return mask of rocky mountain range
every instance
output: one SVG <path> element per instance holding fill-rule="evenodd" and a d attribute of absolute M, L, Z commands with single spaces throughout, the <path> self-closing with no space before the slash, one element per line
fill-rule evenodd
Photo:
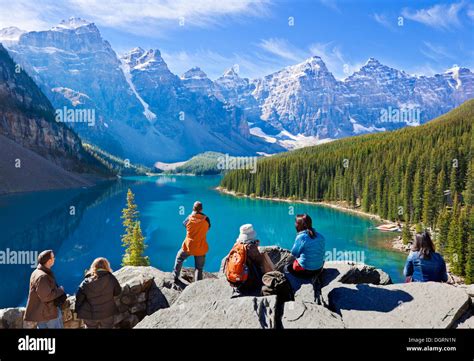
<path fill-rule="evenodd" d="M 0 43 L 0 148 L 2 155 L 0 162 L 0 193 L 19 192 L 36 190 L 87 186 L 102 178 L 110 176 L 109 172 L 88 153 L 84 150 L 80 139 L 76 133 L 62 123 L 56 121 L 54 109 L 50 102 L 33 81 L 11 58 L 6 49 Z"/>
<path fill-rule="evenodd" d="M 78 18 L 71 18 L 46 31 L 25 32 L 15 28 L 0 29 L 0 40 L 6 44 L 11 55 L 22 65 L 38 84 L 56 108 L 95 109 L 95 124 L 71 123 L 72 127 L 85 139 L 120 157 L 150 165 L 157 161 L 181 161 L 203 151 L 217 151 L 234 155 L 254 155 L 260 153 L 271 153 L 348 136 L 394 129 L 404 126 L 421 124 L 452 109 L 465 101 L 474 97 L 474 75 L 468 68 L 455 67 L 435 76 L 415 76 L 382 64 L 372 57 L 357 71 L 343 80 L 336 79 L 319 56 L 314 56 L 299 64 L 293 65 L 259 79 L 247 79 L 239 76 L 237 67 L 232 67 L 216 80 L 211 80 L 200 67 L 194 67 L 179 77 L 170 71 L 159 50 L 135 48 L 119 57 L 94 24 Z"/>
<path fill-rule="evenodd" d="M 180 78 L 171 73 L 158 50 L 145 51 L 137 48 L 119 57 L 100 33 L 96 26 L 81 19 L 72 18 L 47 31 L 22 33 L 16 42 L 12 42 L 10 35 L 8 48 L 11 54 L 35 80 L 57 109 L 95 109 L 94 123 L 70 122 L 71 126 L 85 139 L 111 153 L 134 162 L 142 162 L 149 165 L 158 160 L 167 161 L 183 160 L 203 151 L 216 150 L 238 155 L 254 155 L 258 152 L 274 153 L 285 149 L 275 144 L 271 144 L 258 137 L 251 135 L 244 114 L 240 108 L 222 102 L 198 88 L 199 78 L 191 72 Z"/>

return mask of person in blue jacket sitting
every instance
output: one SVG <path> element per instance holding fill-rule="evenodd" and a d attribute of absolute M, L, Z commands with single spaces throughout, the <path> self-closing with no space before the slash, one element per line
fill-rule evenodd
<path fill-rule="evenodd" d="M 312 278 L 320 273 L 323 268 L 325 256 L 325 238 L 313 228 L 311 216 L 305 214 L 300 214 L 296 216 L 295 226 L 297 233 L 295 241 L 291 251 L 292 254 L 295 258 L 294 262 L 288 265 L 288 271 L 293 275 L 300 278 Z"/>
<path fill-rule="evenodd" d="M 427 231 L 415 235 L 415 239 L 410 254 L 408 255 L 404 270 L 404 274 L 408 282 L 427 282 L 431 281 L 438 282 L 446 282 L 448 278 L 445 261 L 441 255 L 435 251 L 435 247 L 429 233 Z"/>

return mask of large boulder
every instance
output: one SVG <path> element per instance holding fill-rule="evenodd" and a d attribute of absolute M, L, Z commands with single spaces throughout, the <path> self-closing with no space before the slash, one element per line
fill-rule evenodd
<path fill-rule="evenodd" d="M 23 328 L 23 318 L 25 310 L 24 306 L 19 308 L 14 308 L 0 309 L 0 329 L 14 329 Z"/>
<path fill-rule="evenodd" d="M 281 322 L 283 328 L 344 328 L 344 324 L 341 317 L 337 314 L 322 306 L 313 303 L 301 302 L 286 302 L 284 306 L 284 310 Z"/>
<path fill-rule="evenodd" d="M 233 329 L 240 328 L 257 328 L 264 329 L 276 327 L 276 296 L 270 296 L 266 297 L 243 297 L 235 299 L 223 299 L 216 301 L 205 301 L 193 300 L 193 302 L 182 303 L 176 304 L 169 308 L 160 310 L 152 315 L 146 317 L 134 327 L 137 328 L 229 328 Z M 202 281 L 196 283 L 202 283 Z"/>
<path fill-rule="evenodd" d="M 328 295 L 329 308 L 341 315 L 346 327 L 351 328 L 449 328 L 454 326 L 456 321 L 466 312 L 470 305 L 470 298 L 464 291 L 447 284 L 429 282 L 425 283 L 411 283 L 382 286 L 365 284 L 351 285 L 342 285 L 332 288 Z"/>
<path fill-rule="evenodd" d="M 219 278 L 221 279 L 206 279 L 193 283 L 186 287 L 176 301 L 176 304 L 190 303 L 199 301 L 200 302 L 212 302 L 222 300 L 230 299 L 232 295 L 232 288 L 226 280 Z"/>
<path fill-rule="evenodd" d="M 151 314 L 159 309 L 168 307 L 176 301 L 182 291 L 183 288 L 175 284 L 172 274 L 168 272 L 164 272 L 153 267 L 143 267 L 127 266 L 118 270 L 114 274 L 122 287 L 122 293 L 123 303 L 129 305 L 134 304 L 141 293 L 145 293 L 147 302 L 146 309 L 147 313 Z"/>

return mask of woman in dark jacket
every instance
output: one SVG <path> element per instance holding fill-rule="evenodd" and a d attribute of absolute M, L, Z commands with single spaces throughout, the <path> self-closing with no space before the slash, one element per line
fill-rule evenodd
<path fill-rule="evenodd" d="M 121 286 L 113 274 L 107 259 L 103 258 L 96 258 L 93 262 L 83 282 L 82 282 L 76 295 L 76 310 L 78 317 L 84 320 L 87 328 L 113 328 L 114 322 L 114 316 L 118 313 L 118 309 L 115 303 L 114 297 L 120 295 L 121 291 Z"/>

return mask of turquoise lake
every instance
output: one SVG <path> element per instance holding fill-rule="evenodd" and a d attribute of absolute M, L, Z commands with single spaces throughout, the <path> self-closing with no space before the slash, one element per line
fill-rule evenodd
<path fill-rule="evenodd" d="M 126 191 L 130 187 L 135 194 L 147 247 L 146 254 L 150 257 L 151 265 L 165 271 L 172 270 L 175 256 L 185 236 L 185 231 L 182 222 L 190 211 L 194 200 L 201 200 L 204 205 L 204 211 L 211 219 L 212 227 L 208 235 L 209 251 L 206 261 L 206 271 L 218 271 L 221 260 L 229 251 L 238 235 L 239 226 L 245 223 L 253 223 L 262 245 L 278 245 L 285 248 L 291 248 L 295 237 L 294 214 L 306 212 L 312 216 L 315 228 L 325 236 L 327 251 L 363 252 L 365 262 L 383 269 L 390 274 L 394 282 L 403 282 L 402 269 L 405 256 L 390 249 L 389 240 L 395 236 L 372 229 L 375 224 L 372 220 L 322 206 L 241 198 L 221 194 L 214 190 L 221 177 L 158 176 L 154 177 L 133 177 L 107 183 L 93 188 L 30 193 L 0 197 L 0 250 L 33 251 L 52 249 L 56 252 L 56 263 L 53 269 L 59 284 L 64 286 L 68 294 L 74 294 L 86 270 L 95 257 L 103 256 L 109 259 L 114 270 L 120 268 L 122 250 L 120 236 L 123 232 L 120 216 L 126 200 Z M 0 273 L 0 308 L 24 305 L 27 299 L 29 278 L 32 269 L 30 265 L 2 265 Z M 185 265 L 193 267 L 193 260 L 189 259 Z M 75 215 L 70 214 L 71 206 L 75 207 Z"/>

